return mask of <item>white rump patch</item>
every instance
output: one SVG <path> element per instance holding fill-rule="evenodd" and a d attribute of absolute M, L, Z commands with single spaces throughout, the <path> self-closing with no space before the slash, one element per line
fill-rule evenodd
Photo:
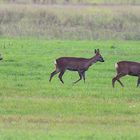
<path fill-rule="evenodd" d="M 57 63 L 55 59 L 54 63 L 56 66 Z"/>
<path fill-rule="evenodd" d="M 115 68 L 118 68 L 118 64 L 116 62 L 115 64 Z"/>

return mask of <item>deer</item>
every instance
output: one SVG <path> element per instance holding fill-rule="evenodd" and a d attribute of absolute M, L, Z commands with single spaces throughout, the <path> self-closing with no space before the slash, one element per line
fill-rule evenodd
<path fill-rule="evenodd" d="M 80 78 L 77 81 L 73 82 L 75 84 L 81 80 L 83 79 L 85 84 L 85 73 L 89 68 L 91 66 L 98 61 L 100 62 L 104 62 L 104 60 L 101 54 L 100 53 L 99 49 L 95 50 L 95 56 L 94 56 L 90 58 L 86 58 L 70 57 L 61 57 L 57 59 L 56 58 L 55 65 L 55 70 L 50 74 L 50 78 L 49 81 L 51 82 L 52 79 L 54 75 L 58 74 L 59 72 L 59 76 L 58 76 L 60 81 L 64 84 L 64 82 L 62 78 L 64 74 L 67 71 L 65 70 L 73 71 L 77 71 L 79 75 Z"/>
<path fill-rule="evenodd" d="M 121 62 L 117 62 L 115 65 L 115 69 L 116 67 L 117 74 L 112 80 L 112 85 L 114 89 L 115 83 L 117 80 L 123 88 L 124 86 L 123 84 L 120 80 L 120 78 L 127 75 L 133 76 L 137 76 L 138 77 L 137 84 L 137 88 L 140 84 L 140 63 L 136 62 L 128 61 L 119 61 Z"/>

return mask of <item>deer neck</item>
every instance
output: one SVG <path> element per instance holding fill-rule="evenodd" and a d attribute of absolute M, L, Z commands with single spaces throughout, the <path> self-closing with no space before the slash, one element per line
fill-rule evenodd
<path fill-rule="evenodd" d="M 88 64 L 88 66 L 90 66 L 97 62 L 96 56 L 95 56 L 91 58 L 90 57 Z"/>

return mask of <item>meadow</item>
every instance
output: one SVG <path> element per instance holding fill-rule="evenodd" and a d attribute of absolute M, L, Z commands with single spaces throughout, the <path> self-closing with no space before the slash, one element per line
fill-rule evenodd
<path fill-rule="evenodd" d="M 122 78 L 122 81 L 126 87 L 122 88 L 118 82 L 113 90 L 111 83 L 112 77 L 115 76 L 115 71 L 114 64 L 120 60 L 124 60 L 139 61 L 140 41 L 115 41 L 111 40 L 105 41 L 94 41 L 50 40 L 30 38 L 0 38 L 0 51 L 4 58 L 0 63 L 0 140 L 49 140 L 109 140 L 139 140 L 140 136 L 139 129 L 140 131 L 140 101 L 140 88 L 136 88 L 137 78 L 128 76 Z M 54 60 L 61 56 L 67 56 L 84 57 L 89 58 L 93 56 L 95 48 L 99 48 L 106 62 L 102 63 L 98 62 L 89 69 L 86 74 L 86 84 L 82 81 L 74 85 L 71 83 L 79 78 L 77 72 L 66 72 L 63 78 L 65 85 L 61 84 L 56 75 L 50 84 L 49 80 L 50 73 L 54 70 Z"/>
<path fill-rule="evenodd" d="M 137 78 L 128 76 L 121 79 L 125 86 L 123 89 L 117 82 L 114 90 L 111 85 L 112 79 L 115 75 L 115 62 L 122 60 L 139 61 L 140 49 L 140 11 L 139 0 L 62 0 L 0 0 L 0 49 L 3 59 L 0 63 L 0 140 L 79 140 L 140 140 L 140 134 L 139 132 L 140 128 L 140 87 L 136 88 Z M 63 77 L 65 84 L 61 83 L 56 75 L 50 84 L 49 80 L 50 74 L 54 69 L 54 60 L 59 57 L 64 56 L 82 57 L 89 58 L 94 55 L 94 49 L 100 49 L 105 60 L 104 64 L 99 62 L 93 65 L 86 73 L 86 83 L 81 81 L 73 86 L 73 82 L 79 78 L 77 72 L 73 72 L 67 71 Z"/>

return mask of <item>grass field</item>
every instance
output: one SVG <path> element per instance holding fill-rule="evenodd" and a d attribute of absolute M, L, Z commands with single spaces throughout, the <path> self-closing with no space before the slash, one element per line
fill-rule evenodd
<path fill-rule="evenodd" d="M 114 90 L 111 85 L 111 80 L 115 73 L 114 63 L 120 60 L 126 60 L 139 61 L 140 41 L 69 41 L 49 40 L 51 41 L 32 39 L 16 39 L 0 38 L 0 50 L 4 58 L 0 63 L 0 136 L 0 140 L 60 140 L 132 140 L 140 140 L 140 134 L 139 132 L 140 128 L 140 88 L 136 88 L 137 77 L 127 77 L 121 78 L 125 86 L 123 89 L 117 82 Z M 79 78 L 77 72 L 66 72 L 63 79 L 66 84 L 62 85 L 56 75 L 50 84 L 48 81 L 50 74 L 54 69 L 53 61 L 60 56 L 92 57 L 95 48 L 99 48 L 105 60 L 105 63 L 97 63 L 88 70 L 86 74 L 86 83 L 81 81 L 75 85 L 71 83 Z"/>

